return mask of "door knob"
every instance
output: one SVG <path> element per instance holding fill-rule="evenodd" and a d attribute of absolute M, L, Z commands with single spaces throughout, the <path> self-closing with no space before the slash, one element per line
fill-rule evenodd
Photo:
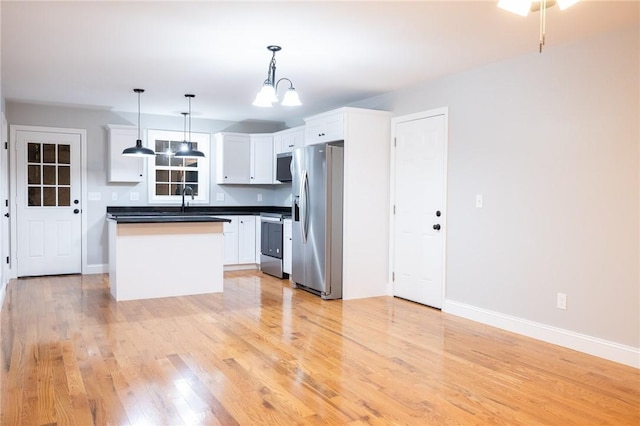
<path fill-rule="evenodd" d="M 434 230 L 439 230 L 441 229 L 441 225 L 439 224 L 434 224 L 433 227 Z"/>
<path fill-rule="evenodd" d="M 8 218 L 10 217 L 10 214 L 9 213 L 5 213 L 4 216 Z"/>
<path fill-rule="evenodd" d="M 79 214 L 80 210 L 78 209 L 74 209 L 73 213 L 75 214 Z"/>
<path fill-rule="evenodd" d="M 436 211 L 436 216 L 439 217 L 441 216 L 441 211 L 439 210 Z"/>

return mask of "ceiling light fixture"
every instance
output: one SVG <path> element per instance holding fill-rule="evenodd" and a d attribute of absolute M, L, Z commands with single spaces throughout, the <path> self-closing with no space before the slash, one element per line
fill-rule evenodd
<path fill-rule="evenodd" d="M 523 16 L 527 16 L 529 12 L 540 12 L 540 26 L 539 51 L 541 54 L 544 44 L 545 46 L 546 30 L 546 10 L 556 4 L 563 10 L 578 2 L 579 0 L 506 0 L 499 0 L 498 7 L 513 13 Z"/>
<path fill-rule="evenodd" d="M 277 92 L 277 88 L 281 81 L 285 80 L 290 83 L 281 104 L 284 106 L 299 106 L 301 103 L 298 94 L 289 78 L 280 78 L 276 83 L 276 61 L 275 57 L 276 53 L 281 50 L 281 46 L 270 45 L 266 48 L 273 53 L 268 70 L 267 79 L 264 80 L 262 88 L 257 95 L 253 103 L 254 106 L 265 107 L 272 107 L 274 103 L 278 103 Z"/>
<path fill-rule="evenodd" d="M 192 94 L 184 94 L 188 99 L 189 107 L 188 111 L 189 121 L 189 138 L 187 141 L 186 137 L 183 142 L 179 151 L 175 153 L 175 157 L 182 158 L 201 158 L 205 157 L 204 153 L 193 148 L 193 144 L 191 141 L 191 99 L 196 96 Z M 188 113 L 182 113 L 183 115 Z M 186 120 L 186 114 L 185 117 Z"/>
<path fill-rule="evenodd" d="M 155 152 L 152 150 L 143 146 L 140 134 L 140 96 L 144 91 L 144 89 L 139 89 L 137 88 L 132 90 L 138 94 L 138 137 L 136 141 L 136 145 L 134 147 L 130 147 L 123 150 L 122 155 L 127 156 L 144 157 L 148 157 L 155 156 Z"/>

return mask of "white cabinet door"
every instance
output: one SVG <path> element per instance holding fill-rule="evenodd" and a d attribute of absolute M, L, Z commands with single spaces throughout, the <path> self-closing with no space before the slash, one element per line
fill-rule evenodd
<path fill-rule="evenodd" d="M 261 251 L 261 221 L 259 215 L 255 220 L 255 242 L 256 242 L 255 246 L 256 250 L 255 251 L 255 255 L 256 263 L 260 265 L 261 257 L 260 259 Z"/>
<path fill-rule="evenodd" d="M 292 248 L 292 219 L 285 219 L 283 229 L 283 272 L 291 275 L 292 262 L 292 258 L 291 254 Z"/>
<path fill-rule="evenodd" d="M 238 216 L 220 216 L 220 217 L 231 220 L 231 222 L 225 222 L 223 226 L 224 242 L 224 265 L 233 265 L 238 264 L 239 259 L 238 242 L 239 244 L 238 233 Z"/>
<path fill-rule="evenodd" d="M 274 134 L 274 146 L 275 154 L 281 153 L 290 152 L 295 148 L 304 146 L 304 142 L 305 126 L 299 126 L 294 128 L 288 129 Z"/>
<path fill-rule="evenodd" d="M 281 133 L 283 132 L 273 133 L 273 141 L 274 157 L 278 154 L 285 152 L 286 152 L 283 142 L 285 136 Z"/>
<path fill-rule="evenodd" d="M 107 125 L 109 137 L 108 156 L 108 182 L 140 182 L 143 180 L 144 168 L 144 159 L 139 157 L 122 156 L 122 151 L 126 148 L 135 146 L 137 138 L 137 129 L 135 126 L 113 125 Z"/>
<path fill-rule="evenodd" d="M 327 114 L 313 117 L 306 120 L 304 142 L 306 145 L 343 140 L 344 138 L 344 113 L 339 112 L 337 113 Z"/>
<path fill-rule="evenodd" d="M 273 160 L 274 156 L 273 151 L 273 139 L 272 135 L 251 135 L 250 139 L 251 143 L 251 152 L 250 159 L 251 163 L 250 172 L 250 184 L 274 184 L 273 173 Z"/>
<path fill-rule="evenodd" d="M 247 184 L 251 182 L 251 164 L 250 160 L 251 154 L 251 140 L 248 134 L 220 133 L 215 135 L 216 143 L 216 184 Z"/>
<path fill-rule="evenodd" d="M 243 264 L 256 263 L 256 231 L 255 233 L 256 225 L 256 216 L 238 216 L 239 223 L 238 226 L 238 263 Z"/>

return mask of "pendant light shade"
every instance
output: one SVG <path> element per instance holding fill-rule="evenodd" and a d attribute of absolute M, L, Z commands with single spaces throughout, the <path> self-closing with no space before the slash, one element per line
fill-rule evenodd
<path fill-rule="evenodd" d="M 205 157 L 204 153 L 193 148 L 193 144 L 191 141 L 191 99 L 196 96 L 192 94 L 185 94 L 185 97 L 187 97 L 189 102 L 189 108 L 188 112 L 189 120 L 189 140 L 185 139 L 181 145 L 181 149 L 175 153 L 174 157 L 181 158 L 203 158 Z"/>
<path fill-rule="evenodd" d="M 123 150 L 122 155 L 125 156 L 144 157 L 148 157 L 155 156 L 155 152 L 152 150 L 143 146 L 140 134 L 140 96 L 144 91 L 144 89 L 137 89 L 139 88 L 133 90 L 138 96 L 138 137 L 136 141 L 136 145 L 134 147 L 130 147 Z"/>

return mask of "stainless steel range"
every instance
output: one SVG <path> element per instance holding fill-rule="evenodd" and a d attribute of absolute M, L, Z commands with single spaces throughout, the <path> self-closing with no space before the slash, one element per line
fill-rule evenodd
<path fill-rule="evenodd" d="M 263 272 L 279 278 L 288 278 L 288 274 L 283 272 L 283 235 L 284 215 L 279 213 L 261 213 L 260 217 L 261 223 L 261 246 L 260 267 Z"/>

